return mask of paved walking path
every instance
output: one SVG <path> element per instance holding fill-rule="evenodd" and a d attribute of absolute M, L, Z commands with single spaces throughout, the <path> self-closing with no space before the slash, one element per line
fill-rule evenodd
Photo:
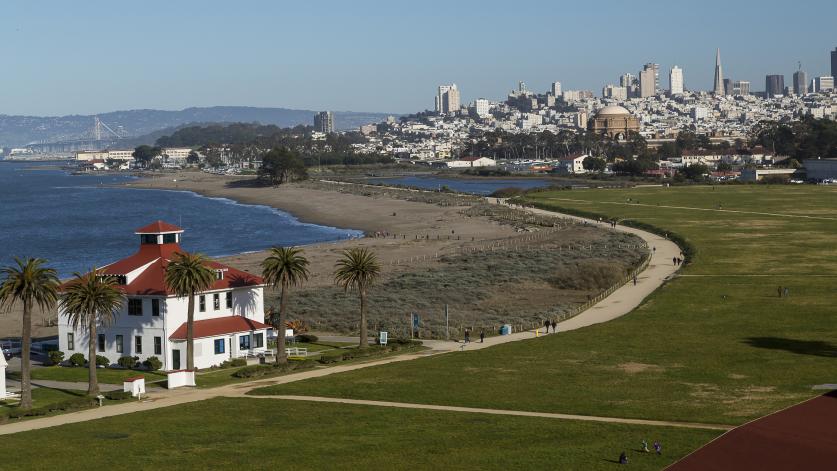
<path fill-rule="evenodd" d="M 379 360 L 325 368 L 320 368 L 273 378 L 206 389 L 152 390 L 146 400 L 126 403 L 8 424 L 0 426 L 0 435 L 55 426 L 165 407 L 223 396 L 228 397 L 242 396 L 253 388 L 287 383 L 397 362 L 413 360 L 437 354 L 446 354 L 462 350 L 476 350 L 504 343 L 534 338 L 535 331 L 526 331 L 504 336 L 485 337 L 485 343 L 471 342 L 466 345 L 451 341 L 424 341 L 431 351 L 400 355 Z M 638 235 L 654 250 L 649 265 L 638 277 L 637 284 L 628 283 L 601 301 L 579 315 L 558 324 L 559 333 L 611 320 L 629 313 L 677 271 L 678 267 L 673 265 L 672 258 L 681 256 L 680 248 L 672 242 L 654 234 L 630 227 L 617 226 L 609 229 Z M 532 213 L 565 217 L 601 226 L 608 230 L 608 225 L 586 219 L 533 208 L 525 208 Z"/>
<path fill-rule="evenodd" d="M 489 414 L 496 415 L 504 415 L 528 417 L 534 417 L 594 422 L 617 423 L 623 424 L 657 426 L 728 431 L 735 427 L 729 425 L 686 422 L 680 422 L 637 419 L 567 414 L 498 409 L 479 408 L 394 402 L 384 401 L 361 400 L 310 396 L 279 395 L 281 396 L 249 396 L 253 398 L 348 404 L 412 409 Z"/>

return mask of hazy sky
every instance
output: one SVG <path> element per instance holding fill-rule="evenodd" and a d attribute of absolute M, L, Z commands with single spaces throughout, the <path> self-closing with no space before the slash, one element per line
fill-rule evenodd
<path fill-rule="evenodd" d="M 545 91 L 553 80 L 560 80 L 566 89 L 589 89 L 599 94 L 603 85 L 616 82 L 622 72 L 636 73 L 646 61 L 661 63 L 661 83 L 667 88 L 669 67 L 676 64 L 683 68 L 687 89 L 709 89 L 712 85 L 715 48 L 720 47 L 726 77 L 752 81 L 752 90 L 762 90 L 766 73 L 784 73 L 788 85 L 799 60 L 810 76 L 829 74 L 829 53 L 837 44 L 837 3 L 833 1 L 636 1 L 395 1 L 185 1 L 18 1 L 6 0 L 0 8 L 0 58 L 0 113 L 37 115 L 84 114 L 136 108 L 180 109 L 188 106 L 237 105 L 406 113 L 431 108 L 437 84 L 457 82 L 464 102 L 480 97 L 500 99 L 522 79 L 532 90 Z"/>

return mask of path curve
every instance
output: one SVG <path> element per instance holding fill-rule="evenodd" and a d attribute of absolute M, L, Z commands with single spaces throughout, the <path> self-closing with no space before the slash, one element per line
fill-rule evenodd
<path fill-rule="evenodd" d="M 92 420 L 100 418 L 148 410 L 223 396 L 243 396 L 248 390 L 258 387 L 287 383 L 396 362 L 413 360 L 431 355 L 449 353 L 462 350 L 475 350 L 510 342 L 531 339 L 539 334 L 535 331 L 525 331 L 503 336 L 487 337 L 484 343 L 472 342 L 467 345 L 451 341 L 425 341 L 431 350 L 425 353 L 401 355 L 380 360 L 312 370 L 266 379 L 206 389 L 165 390 L 150 392 L 148 401 L 132 402 L 48 417 L 0 425 L 0 435 Z M 681 249 L 672 241 L 643 230 L 619 225 L 613 228 L 593 220 L 534 208 L 522 208 L 532 213 L 576 220 L 599 226 L 604 229 L 633 234 L 643 239 L 652 250 L 651 259 L 646 269 L 638 275 L 637 284 L 627 283 L 599 302 L 580 314 L 558 324 L 559 333 L 609 321 L 627 314 L 635 308 L 648 296 L 672 276 L 679 268 L 672 263 L 672 258 L 681 256 Z M 506 204 L 505 200 L 500 200 L 502 204 Z"/>

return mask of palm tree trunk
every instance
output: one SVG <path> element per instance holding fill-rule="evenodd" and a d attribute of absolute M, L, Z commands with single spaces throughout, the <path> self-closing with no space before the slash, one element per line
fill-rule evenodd
<path fill-rule="evenodd" d="M 88 343 L 88 365 L 89 373 L 88 396 L 95 396 L 99 394 L 99 388 L 97 379 L 96 344 L 96 316 L 91 314 L 88 329 L 89 336 Z"/>
<path fill-rule="evenodd" d="M 23 305 L 21 359 L 21 399 L 19 407 L 24 410 L 31 409 L 32 405 L 30 356 L 31 334 L 31 313 L 32 305 L 31 301 L 24 301 Z"/>
<path fill-rule="evenodd" d="M 360 292 L 361 315 L 360 328 L 360 333 L 359 348 L 368 348 L 367 316 L 366 309 L 366 292 L 363 288 Z"/>
<path fill-rule="evenodd" d="M 274 326 L 277 331 L 277 347 L 276 364 L 283 364 L 287 363 L 287 359 L 285 341 L 286 309 L 288 283 L 287 279 L 283 279 L 280 296 L 280 305 L 277 323 L 278 324 Z"/>
<path fill-rule="evenodd" d="M 188 301 L 187 316 L 187 370 L 194 370 L 194 318 L 195 300 L 194 300 L 196 293 L 190 293 Z"/>

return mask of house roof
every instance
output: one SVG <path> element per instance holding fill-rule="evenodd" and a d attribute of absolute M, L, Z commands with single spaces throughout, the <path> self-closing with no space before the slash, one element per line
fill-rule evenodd
<path fill-rule="evenodd" d="M 248 332 L 258 330 L 269 329 L 272 327 L 266 324 L 241 316 L 229 316 L 225 317 L 194 321 L 194 338 L 202 338 L 235 333 Z M 187 323 L 183 322 L 169 337 L 170 340 L 186 340 Z"/>
<path fill-rule="evenodd" d="M 140 248 L 136 253 L 128 257 L 101 267 L 98 271 L 101 275 L 122 276 L 131 274 L 129 283 L 119 286 L 126 295 L 170 296 L 174 294 L 165 283 L 165 272 L 168 264 L 175 254 L 186 252 L 176 243 L 165 243 L 163 244 L 140 244 Z M 206 266 L 211 269 L 224 272 L 222 279 L 216 279 L 207 291 L 223 290 L 242 287 L 263 285 L 265 281 L 261 277 L 230 267 L 214 261 L 207 261 Z M 182 229 L 158 220 L 157 222 L 138 230 L 137 233 L 154 233 L 152 232 L 140 232 L 150 229 L 168 231 L 172 229 L 182 231 Z M 70 281 L 63 284 L 61 288 L 65 288 Z"/>
<path fill-rule="evenodd" d="M 185 231 L 182 228 L 165 222 L 160 220 L 138 229 L 135 232 L 135 234 L 153 234 L 176 233 L 181 233 Z"/>

